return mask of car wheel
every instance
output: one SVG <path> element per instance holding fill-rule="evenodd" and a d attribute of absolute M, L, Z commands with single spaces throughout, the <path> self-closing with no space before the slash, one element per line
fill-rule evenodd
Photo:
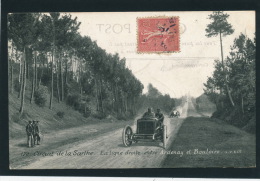
<path fill-rule="evenodd" d="M 132 143 L 131 136 L 132 138 L 133 133 L 132 128 L 130 126 L 126 126 L 123 131 L 122 136 L 123 144 L 127 147 L 131 145 Z"/>

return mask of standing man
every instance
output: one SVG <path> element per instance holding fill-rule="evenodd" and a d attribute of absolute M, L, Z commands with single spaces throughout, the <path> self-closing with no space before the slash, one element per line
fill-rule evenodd
<path fill-rule="evenodd" d="M 27 139 L 27 143 L 28 147 L 33 147 L 33 141 L 34 143 L 33 138 L 33 128 L 32 121 L 29 121 L 28 125 L 26 127 Z"/>
<path fill-rule="evenodd" d="M 39 130 L 38 122 L 40 121 L 33 121 L 34 123 L 33 129 L 34 131 L 33 130 L 34 136 L 34 145 L 37 145 L 35 144 L 40 145 L 40 141 Z"/>

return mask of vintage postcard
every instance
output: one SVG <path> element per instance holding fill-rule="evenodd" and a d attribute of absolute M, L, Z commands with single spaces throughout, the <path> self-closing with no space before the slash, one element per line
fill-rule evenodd
<path fill-rule="evenodd" d="M 198 11 L 168 12 L 69 12 L 9 13 L 7 18 L 9 77 L 9 169 L 112 169 L 143 168 L 225 168 L 229 167 L 240 168 L 254 168 L 256 164 L 256 80 L 255 57 L 256 53 L 255 20 L 255 11 Z"/>

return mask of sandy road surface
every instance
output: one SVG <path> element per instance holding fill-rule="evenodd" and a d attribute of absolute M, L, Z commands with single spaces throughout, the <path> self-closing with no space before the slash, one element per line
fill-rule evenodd
<path fill-rule="evenodd" d="M 20 169 L 52 169 L 54 168 L 59 169 L 82 168 L 160 168 L 163 160 L 166 155 L 160 153 L 164 150 L 161 143 L 157 142 L 141 142 L 135 143 L 129 147 L 125 147 L 122 142 L 122 134 L 123 128 L 121 128 L 90 140 L 82 141 L 79 143 L 72 143 L 64 145 L 60 147 L 43 152 L 43 156 L 36 153 L 37 160 L 31 163 L 21 166 Z M 168 136 L 167 145 L 170 145 L 174 139 L 183 121 L 187 116 L 188 107 L 190 103 L 187 102 L 183 108 L 183 112 L 180 118 L 169 118 L 165 117 L 165 122 L 167 126 Z M 133 124 L 133 128 L 135 131 L 135 127 Z M 66 134 L 70 134 L 67 131 Z"/>

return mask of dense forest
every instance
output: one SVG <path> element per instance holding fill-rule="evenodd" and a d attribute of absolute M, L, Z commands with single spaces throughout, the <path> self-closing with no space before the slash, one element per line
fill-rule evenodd
<path fill-rule="evenodd" d="M 160 109 L 166 114 L 170 114 L 170 113 L 176 106 L 181 105 L 185 102 L 184 99 L 185 98 L 184 96 L 177 99 L 175 98 L 171 98 L 170 95 L 166 94 L 164 95 L 156 88 L 151 84 L 149 84 L 148 87 L 148 92 L 145 94 L 141 96 L 139 100 L 140 104 L 139 104 L 142 109 L 142 113 L 143 112 L 147 110 L 143 110 L 149 107 L 153 109 L 153 111 L 156 111 L 156 109 Z"/>
<path fill-rule="evenodd" d="M 80 22 L 69 14 L 63 13 L 21 13 L 17 14 L 8 14 L 8 44 L 9 72 L 9 93 L 13 95 L 17 94 L 17 98 L 20 99 L 20 106 L 19 113 L 22 115 L 26 106 L 25 101 L 25 97 L 26 93 L 30 92 L 30 104 L 35 104 L 41 107 L 53 108 L 53 101 L 63 102 L 74 109 L 80 112 L 86 117 L 93 115 L 100 119 L 104 118 L 109 114 L 115 116 L 119 119 L 125 119 L 133 117 L 144 104 L 146 95 L 142 95 L 143 85 L 126 66 L 125 58 L 121 58 L 118 54 L 112 54 L 108 53 L 97 45 L 97 43 L 87 36 L 81 36 L 79 32 Z M 162 99 L 168 102 L 163 108 L 167 111 L 175 106 L 175 99 L 170 98 L 168 95 L 164 96 L 159 93 L 154 97 Z M 63 112 L 56 113 L 61 117 L 66 113 Z"/>
<path fill-rule="evenodd" d="M 216 104 L 217 111 L 213 113 L 213 117 L 222 119 L 229 123 L 251 132 L 255 132 L 255 120 L 256 108 L 255 104 L 256 96 L 256 74 L 255 69 L 256 47 L 256 43 L 255 39 L 251 39 L 242 33 L 236 38 L 234 40 L 233 44 L 230 48 L 229 55 L 224 58 L 222 46 L 222 37 L 233 33 L 234 31 L 231 24 L 227 22 L 229 15 L 222 12 L 215 12 L 208 17 L 212 20 L 212 23 L 207 26 L 206 32 L 206 36 L 210 37 L 213 36 L 220 36 L 221 56 L 221 60 L 215 60 L 215 69 L 212 76 L 208 78 L 207 82 L 203 85 L 205 86 L 204 92 L 210 99 L 210 100 Z"/>

